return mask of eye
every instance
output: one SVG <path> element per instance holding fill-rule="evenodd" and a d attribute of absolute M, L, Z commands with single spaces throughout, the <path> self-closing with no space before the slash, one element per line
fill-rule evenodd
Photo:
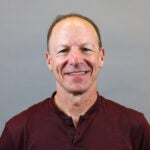
<path fill-rule="evenodd" d="M 68 52 L 70 50 L 66 48 L 61 50 L 60 51 L 59 49 L 58 54 L 60 53 L 61 54 L 62 53 L 63 54 Z"/>
<path fill-rule="evenodd" d="M 86 51 L 84 52 L 88 51 L 91 51 L 91 49 L 84 47 L 83 46 L 82 51 Z"/>

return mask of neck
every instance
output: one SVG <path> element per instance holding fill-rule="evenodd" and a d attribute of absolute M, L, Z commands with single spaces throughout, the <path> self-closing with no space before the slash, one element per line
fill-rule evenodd
<path fill-rule="evenodd" d="M 85 114 L 91 107 L 95 102 L 97 98 L 97 90 L 93 89 L 95 90 L 91 90 L 82 94 L 74 94 L 70 93 L 62 92 L 57 91 L 56 95 L 55 96 L 55 102 L 56 106 L 68 116 L 70 116 L 73 120 L 75 126 L 76 128 L 79 120 L 79 118 L 80 116 Z"/>

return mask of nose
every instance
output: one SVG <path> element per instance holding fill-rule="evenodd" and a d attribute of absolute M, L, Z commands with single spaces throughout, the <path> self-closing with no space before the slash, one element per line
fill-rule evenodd
<path fill-rule="evenodd" d="M 82 63 L 83 59 L 82 52 L 78 49 L 72 49 L 70 52 L 69 59 L 70 60 L 68 60 L 71 65 L 77 65 Z"/>

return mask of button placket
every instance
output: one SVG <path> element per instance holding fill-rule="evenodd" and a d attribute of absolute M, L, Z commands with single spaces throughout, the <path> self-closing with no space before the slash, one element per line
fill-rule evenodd
<path fill-rule="evenodd" d="M 68 135 L 71 139 L 72 137 L 72 141 L 73 140 L 76 134 L 75 128 L 73 122 L 71 118 L 67 118 L 66 120 L 65 118 L 66 126 L 67 124 Z"/>

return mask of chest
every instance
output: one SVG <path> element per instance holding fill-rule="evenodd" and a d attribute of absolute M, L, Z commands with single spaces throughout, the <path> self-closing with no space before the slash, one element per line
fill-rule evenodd
<path fill-rule="evenodd" d="M 41 122 L 39 126 L 34 125 L 31 130 L 30 128 L 29 130 L 27 143 L 27 150 L 47 150 L 49 149 L 56 150 L 101 150 L 99 149 L 108 150 L 112 149 L 115 150 L 131 150 L 133 149 L 133 145 L 131 143 L 131 138 L 129 134 L 128 129 L 121 126 L 118 121 L 115 121 L 109 118 L 103 117 L 93 117 L 95 116 L 84 119 L 86 118 L 80 118 L 79 123 L 77 128 L 74 128 L 71 118 L 66 119 L 62 119 L 58 118 L 57 120 L 52 120 L 49 122 Z"/>

